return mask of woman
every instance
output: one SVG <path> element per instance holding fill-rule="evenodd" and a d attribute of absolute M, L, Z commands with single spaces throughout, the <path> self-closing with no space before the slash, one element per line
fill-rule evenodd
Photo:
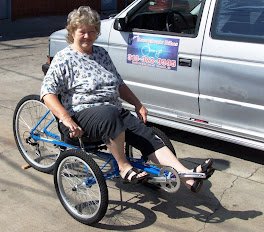
<path fill-rule="evenodd" d="M 184 167 L 171 152 L 152 132 L 145 124 L 147 120 L 147 110 L 123 81 L 117 71 L 108 54 L 103 48 L 93 45 L 100 33 L 100 15 L 89 7 L 80 7 L 68 14 L 67 27 L 68 34 L 67 39 L 70 45 L 56 54 L 46 75 L 42 84 L 41 93 L 41 97 L 48 107 L 60 121 L 60 128 L 64 135 L 70 138 L 79 137 L 85 134 L 92 141 L 100 139 L 106 144 L 115 158 L 119 166 L 121 179 L 126 183 L 136 183 L 146 180 L 148 173 L 133 168 L 127 160 L 124 151 L 124 145 L 125 139 L 130 144 L 140 150 L 151 160 L 156 163 L 173 167 L 179 172 L 203 172 L 209 175 L 212 175 L 212 158 L 206 161 L 193 170 L 190 170 Z M 194 192 L 198 192 L 201 188 L 202 184 L 202 180 L 184 179 L 184 184 Z M 123 109 L 119 97 L 122 99 L 135 106 L 135 111 L 140 119 L 135 117 L 128 111 Z M 57 99 L 60 94 L 61 100 Z"/>

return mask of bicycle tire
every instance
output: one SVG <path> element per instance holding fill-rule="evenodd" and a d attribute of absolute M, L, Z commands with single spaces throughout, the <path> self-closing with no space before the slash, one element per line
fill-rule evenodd
<path fill-rule="evenodd" d="M 176 157 L 177 157 L 176 152 L 171 142 L 167 136 L 163 131 L 158 128 L 153 126 L 152 128 L 151 126 L 151 128 L 155 135 L 159 137 L 163 142 L 170 150 L 175 156 Z"/>
<path fill-rule="evenodd" d="M 150 127 L 155 135 L 160 138 L 165 145 L 166 146 L 168 147 L 173 154 L 177 157 L 176 152 L 171 142 L 165 133 L 158 128 L 153 126 L 151 127 Z M 139 158 L 139 151 L 138 151 L 131 146 L 131 145 L 126 143 L 125 150 L 126 150 L 126 154 L 130 157 L 134 157 Z M 142 156 L 141 152 L 140 151 L 140 156 Z"/>
<path fill-rule="evenodd" d="M 105 216 L 108 205 L 108 191 L 105 179 L 100 169 L 94 160 L 86 153 L 80 150 L 68 150 L 61 153 L 56 163 L 54 171 L 54 183 L 57 195 L 61 203 L 67 212 L 76 220 L 87 225 L 92 225 L 100 221 Z"/>
<path fill-rule="evenodd" d="M 33 140 L 30 134 L 31 130 L 37 125 L 37 123 L 44 115 L 48 110 L 45 104 L 40 101 L 40 95 L 28 95 L 21 99 L 17 105 L 13 117 L 13 132 L 16 144 L 22 156 L 27 163 L 35 169 L 39 171 L 47 173 L 51 173 L 54 168 L 55 162 L 60 153 L 60 149 L 59 147 L 47 142 Z M 49 131 L 53 132 L 59 136 L 58 127 L 56 120 L 53 114 L 50 111 L 47 116 L 39 125 L 35 130 L 35 134 L 46 138 L 50 137 L 45 133 L 43 133 L 43 129 L 51 119 L 55 120 L 49 125 Z"/>

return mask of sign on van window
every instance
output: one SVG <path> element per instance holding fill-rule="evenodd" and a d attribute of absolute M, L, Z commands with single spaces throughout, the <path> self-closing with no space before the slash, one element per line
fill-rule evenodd
<path fill-rule="evenodd" d="M 175 39 L 163 37 L 149 36 L 141 35 L 133 33 L 130 34 L 128 39 L 127 56 L 127 63 L 138 65 L 147 66 L 155 68 L 159 68 L 171 70 L 177 70 L 177 61 L 178 55 L 179 39 Z"/>

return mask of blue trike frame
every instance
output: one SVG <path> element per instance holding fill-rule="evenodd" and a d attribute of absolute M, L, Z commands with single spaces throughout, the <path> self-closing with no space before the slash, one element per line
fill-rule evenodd
<path fill-rule="evenodd" d="M 89 153 L 89 152 L 97 155 L 97 156 L 106 160 L 105 164 L 100 167 L 101 171 L 110 163 L 112 163 L 113 171 L 110 172 L 106 174 L 104 174 L 105 180 L 112 179 L 119 176 L 119 169 L 116 161 L 112 154 L 110 153 L 100 151 L 100 144 L 99 146 L 95 145 L 86 145 L 82 147 L 80 146 L 75 146 L 61 141 L 59 135 L 53 133 L 48 130 L 49 126 L 57 119 L 51 119 L 49 123 L 45 126 L 41 132 L 45 134 L 52 139 L 43 138 L 36 133 L 38 127 L 50 112 L 50 110 L 49 109 L 30 132 L 30 134 L 31 138 L 35 141 L 40 141 L 52 144 L 61 148 L 82 150 Z M 154 176 L 159 176 L 160 174 L 161 168 L 146 163 L 146 160 L 140 158 L 127 157 L 132 166 L 145 171 Z"/>

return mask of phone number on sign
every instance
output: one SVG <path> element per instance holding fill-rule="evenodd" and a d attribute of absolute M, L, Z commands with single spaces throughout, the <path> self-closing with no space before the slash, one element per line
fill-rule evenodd
<path fill-rule="evenodd" d="M 144 56 L 140 58 L 138 55 L 127 54 L 129 55 L 127 57 L 128 61 L 137 62 L 139 62 L 147 64 L 151 64 L 155 65 L 156 64 L 160 66 L 176 67 L 176 60 L 164 59 L 158 58 L 156 61 L 154 57 L 146 57 Z"/>

